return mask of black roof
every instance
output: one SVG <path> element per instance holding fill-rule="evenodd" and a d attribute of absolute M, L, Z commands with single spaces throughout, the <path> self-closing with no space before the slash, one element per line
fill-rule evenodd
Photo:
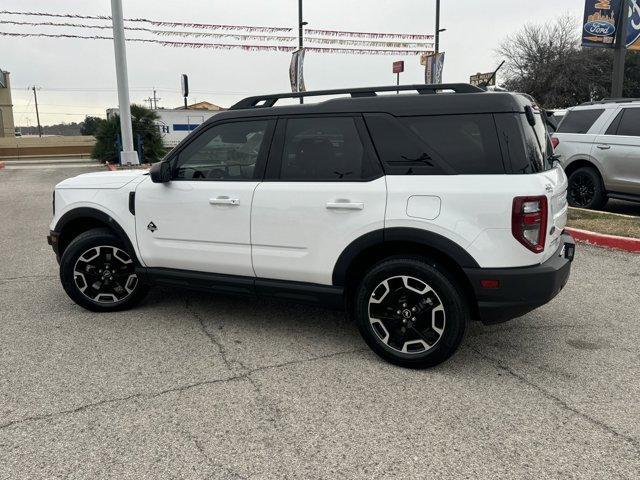
<path fill-rule="evenodd" d="M 398 116 L 451 114 L 498 113 L 520 112 L 531 102 L 520 94 L 505 92 L 488 92 L 466 84 L 444 84 L 442 85 L 421 85 L 401 86 L 400 90 L 422 91 L 422 93 L 395 95 L 396 86 L 318 91 L 300 94 L 290 93 L 249 97 L 239 102 L 228 110 L 216 115 L 204 123 L 216 122 L 225 119 L 286 115 L 304 115 L 332 113 L 387 113 Z M 351 95 L 318 102 L 278 106 L 271 106 L 278 99 L 287 98 L 308 97 L 338 94 Z M 380 91 L 391 93 L 384 95 L 375 95 Z M 266 106 L 255 105 L 261 100 Z"/>

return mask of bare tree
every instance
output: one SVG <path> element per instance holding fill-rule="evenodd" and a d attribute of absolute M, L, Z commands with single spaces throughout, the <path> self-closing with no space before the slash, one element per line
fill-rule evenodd
<path fill-rule="evenodd" d="M 611 79 L 612 53 L 606 49 L 584 48 L 580 46 L 580 26 L 577 20 L 569 16 L 562 16 L 553 22 L 544 24 L 525 24 L 520 31 L 506 38 L 496 52 L 506 63 L 504 86 L 510 90 L 528 93 L 539 101 L 545 108 L 564 108 L 585 101 L 603 98 L 609 93 Z M 638 94 L 637 90 L 640 79 L 634 77 L 639 68 L 633 68 L 640 63 L 640 55 L 629 53 L 627 61 L 626 95 Z"/>

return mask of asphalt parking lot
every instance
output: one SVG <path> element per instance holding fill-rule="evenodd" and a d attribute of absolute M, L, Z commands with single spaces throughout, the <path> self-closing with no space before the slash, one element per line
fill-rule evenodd
<path fill-rule="evenodd" d="M 563 478 L 640 478 L 640 256 L 579 245 L 570 284 L 551 304 L 507 324 L 489 327 L 473 323 L 458 355 L 438 368 L 414 372 L 386 364 L 366 348 L 354 324 L 339 312 L 272 302 L 242 300 L 170 290 L 155 291 L 135 310 L 114 314 L 93 314 L 78 307 L 64 294 L 57 277 L 57 263 L 45 239 L 51 214 L 51 191 L 56 182 L 81 170 L 0 170 L 0 478 L 7 478 Z"/>

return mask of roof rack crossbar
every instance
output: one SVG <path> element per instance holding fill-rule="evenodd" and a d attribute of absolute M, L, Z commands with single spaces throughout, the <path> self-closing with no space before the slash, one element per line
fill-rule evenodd
<path fill-rule="evenodd" d="M 246 109 L 253 108 L 266 108 L 274 106 L 278 100 L 288 98 L 304 98 L 308 97 L 347 94 L 354 98 L 377 96 L 377 92 L 408 91 L 415 91 L 420 94 L 436 94 L 449 91 L 456 93 L 480 93 L 486 91 L 478 87 L 462 83 L 451 83 L 447 84 L 420 84 L 395 86 L 368 87 L 345 89 L 319 90 L 315 91 L 263 95 L 248 97 L 238 102 L 231 107 L 230 110 Z"/>

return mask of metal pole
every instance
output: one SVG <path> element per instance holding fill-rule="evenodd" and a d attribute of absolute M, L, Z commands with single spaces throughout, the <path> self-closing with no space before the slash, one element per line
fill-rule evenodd
<path fill-rule="evenodd" d="M 298 0 L 298 22 L 299 26 L 298 39 L 298 43 L 299 49 L 303 49 L 303 29 L 304 25 L 303 18 L 303 0 Z M 303 97 L 300 97 L 299 100 L 300 104 L 304 103 Z"/>
<path fill-rule="evenodd" d="M 399 88 L 400 83 L 400 73 L 397 73 L 397 85 Z M 397 94 L 399 94 L 399 89 L 397 90 Z"/>
<path fill-rule="evenodd" d="M 36 87 L 34 86 L 31 88 L 33 89 L 35 106 L 36 113 L 37 119 L 37 123 L 38 133 L 39 137 L 42 137 L 42 129 L 39 116 L 38 102 L 37 98 Z"/>
<path fill-rule="evenodd" d="M 439 53 L 439 46 L 440 24 L 440 0 L 436 0 L 436 16 L 435 37 L 435 46 L 434 44 L 436 54 Z"/>
<path fill-rule="evenodd" d="M 140 163 L 137 153 L 134 149 L 133 142 L 132 124 L 130 108 L 130 101 L 128 87 L 128 79 L 125 42 L 122 5 L 121 0 L 111 0 L 114 44 L 115 58 L 118 93 L 120 124 L 122 137 L 122 152 L 120 152 L 120 161 L 122 165 L 131 164 L 136 165 Z"/>
<path fill-rule="evenodd" d="M 628 13 L 630 6 L 628 0 L 620 0 L 621 4 L 621 12 L 617 22 L 618 26 L 617 31 L 616 46 L 614 52 L 614 56 L 612 77 L 611 98 L 621 98 L 623 94 L 624 75 L 626 55 L 626 42 L 628 23 Z"/>

